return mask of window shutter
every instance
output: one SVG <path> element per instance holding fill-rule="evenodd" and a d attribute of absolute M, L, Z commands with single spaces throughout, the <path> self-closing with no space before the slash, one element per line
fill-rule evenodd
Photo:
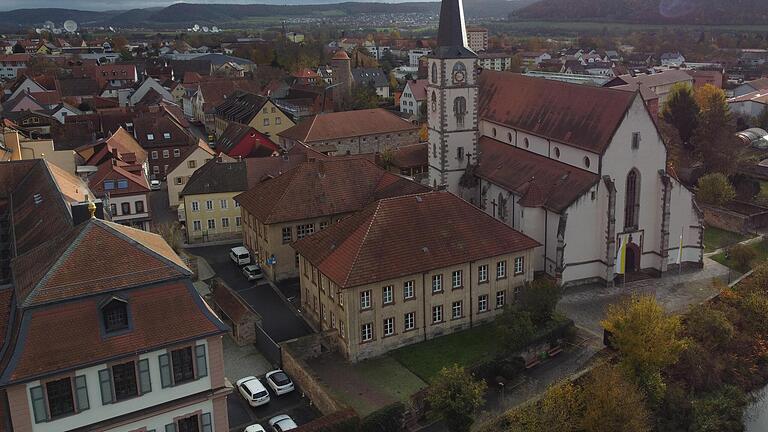
<path fill-rule="evenodd" d="M 197 345 L 195 348 L 196 363 L 197 371 L 197 378 L 203 377 L 207 376 L 206 349 L 206 345 Z"/>
<path fill-rule="evenodd" d="M 140 394 L 145 394 L 151 392 L 151 381 L 149 367 L 149 359 L 143 359 L 138 362 L 139 382 Z"/>
<path fill-rule="evenodd" d="M 113 402 L 113 393 L 112 386 L 111 373 L 109 369 L 103 369 L 98 372 L 99 377 L 102 400 L 102 404 L 108 404 Z"/>
<path fill-rule="evenodd" d="M 176 432 L 177 428 L 175 423 L 170 423 L 165 426 L 165 432 Z"/>
<path fill-rule="evenodd" d="M 75 376 L 75 392 L 77 407 L 78 412 L 88 410 L 90 406 L 89 405 L 88 393 L 86 379 L 86 375 Z"/>
<path fill-rule="evenodd" d="M 30 388 L 30 394 L 34 415 L 35 423 L 39 423 L 47 421 L 48 417 L 46 409 L 45 400 L 42 387 L 41 386 L 38 386 Z"/>
<path fill-rule="evenodd" d="M 202 432 L 212 432 L 212 427 L 211 414 L 209 413 L 205 413 L 201 415 Z"/>
<path fill-rule="evenodd" d="M 170 359 L 168 354 L 163 354 L 159 356 L 159 363 L 161 379 L 161 387 L 164 388 L 172 386 L 171 373 Z"/>

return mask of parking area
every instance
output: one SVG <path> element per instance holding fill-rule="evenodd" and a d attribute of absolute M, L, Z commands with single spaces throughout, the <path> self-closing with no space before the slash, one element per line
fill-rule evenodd
<path fill-rule="evenodd" d="M 267 404 L 256 408 L 250 406 L 237 390 L 228 396 L 227 403 L 230 428 L 230 432 L 242 432 L 247 426 L 257 423 L 269 430 L 268 422 L 272 417 L 283 414 L 288 415 L 300 426 L 318 417 L 319 413 L 311 404 L 308 398 L 302 396 L 302 391 L 298 387 L 295 391 L 281 396 L 275 396 L 273 392 L 269 389 L 271 401 Z M 261 382 L 265 382 L 262 375 Z"/>
<path fill-rule="evenodd" d="M 196 247 L 189 249 L 189 253 L 204 258 L 219 277 L 242 297 L 262 318 L 262 326 L 268 335 L 276 342 L 288 340 L 310 334 L 312 330 L 293 308 L 288 305 L 268 281 L 248 282 L 242 273 L 241 268 L 233 263 L 229 257 L 229 249 L 234 245 L 219 245 L 212 246 Z"/>

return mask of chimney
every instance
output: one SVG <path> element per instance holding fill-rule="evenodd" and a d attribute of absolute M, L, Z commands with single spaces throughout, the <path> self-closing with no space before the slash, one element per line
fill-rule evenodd
<path fill-rule="evenodd" d="M 112 151 L 113 159 L 115 159 L 115 160 L 119 158 L 118 151 L 118 149 L 117 148 L 113 148 Z"/>
<path fill-rule="evenodd" d="M 6 148 L 11 151 L 10 160 L 20 160 L 22 159 L 19 135 L 17 131 L 12 129 L 6 128 L 3 133 L 3 138 Z"/>

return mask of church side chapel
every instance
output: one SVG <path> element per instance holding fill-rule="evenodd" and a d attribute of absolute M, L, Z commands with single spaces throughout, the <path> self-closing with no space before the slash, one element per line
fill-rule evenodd
<path fill-rule="evenodd" d="M 468 48 L 462 0 L 442 0 L 437 48 L 429 59 L 428 74 L 429 180 L 432 187 L 443 187 L 542 244 L 535 252 L 535 270 L 546 272 L 565 286 L 593 283 L 610 283 L 616 278 L 615 257 L 620 244 L 626 244 L 626 271 L 628 277 L 657 277 L 673 269 L 703 266 L 703 216 L 692 195 L 667 167 L 667 148 L 639 92 L 573 84 L 510 73 L 477 69 L 477 55 Z"/>

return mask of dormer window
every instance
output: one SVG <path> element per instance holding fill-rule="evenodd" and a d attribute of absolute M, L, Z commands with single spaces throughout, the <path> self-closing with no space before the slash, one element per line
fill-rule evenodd
<path fill-rule="evenodd" d="M 171 134 L 169 132 L 165 132 L 163 135 L 163 138 L 167 140 L 171 139 Z"/>
<path fill-rule="evenodd" d="M 150 134 L 152 133 L 148 134 L 147 135 L 147 140 L 152 141 L 154 140 L 154 134 Z"/>
<path fill-rule="evenodd" d="M 113 297 L 107 304 L 102 307 L 102 316 L 104 327 L 106 333 L 111 333 L 127 329 L 129 327 L 127 302 L 125 300 L 115 297 Z"/>

